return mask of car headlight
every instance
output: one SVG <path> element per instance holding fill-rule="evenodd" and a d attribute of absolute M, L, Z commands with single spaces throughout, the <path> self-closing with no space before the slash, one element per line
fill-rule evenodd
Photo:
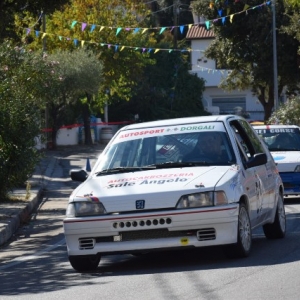
<path fill-rule="evenodd" d="M 180 198 L 176 207 L 179 208 L 192 208 L 209 206 L 218 205 L 223 205 L 228 203 L 226 195 L 223 191 L 219 191 L 217 192 L 207 192 L 185 195 Z"/>
<path fill-rule="evenodd" d="M 68 217 L 75 217 L 90 216 L 94 216 L 106 214 L 106 211 L 102 203 L 100 202 L 78 201 L 80 202 L 74 202 L 69 204 L 67 208 L 66 215 Z"/>

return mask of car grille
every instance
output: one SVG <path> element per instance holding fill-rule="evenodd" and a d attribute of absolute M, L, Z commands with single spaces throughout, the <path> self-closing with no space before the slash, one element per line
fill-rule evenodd
<path fill-rule="evenodd" d="M 122 232 L 117 236 L 102 237 L 92 238 L 83 238 L 79 239 L 79 250 L 93 249 L 96 243 L 107 242 L 120 242 L 141 240 L 158 239 L 164 238 L 183 237 L 196 236 L 199 241 L 213 240 L 216 239 L 216 233 L 214 228 L 205 228 L 200 230 L 180 231 L 168 231 L 168 229 L 152 229 L 148 230 L 126 231 Z"/>

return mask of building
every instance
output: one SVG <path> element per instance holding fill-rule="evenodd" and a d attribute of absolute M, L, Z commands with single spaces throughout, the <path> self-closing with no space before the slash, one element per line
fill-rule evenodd
<path fill-rule="evenodd" d="M 226 70 L 216 69 L 216 61 L 206 58 L 204 55 L 204 50 L 208 48 L 208 47 L 215 37 L 213 30 L 207 30 L 204 24 L 203 24 L 194 18 L 195 25 L 190 27 L 185 38 L 191 42 L 191 73 L 196 74 L 199 78 L 203 78 L 205 81 L 205 90 L 203 94 L 203 104 L 206 110 L 214 114 L 238 114 L 243 116 L 250 120 L 264 120 L 264 109 L 257 97 L 255 97 L 251 91 L 251 89 L 242 91 L 234 91 L 228 92 L 218 87 L 219 84 L 222 80 L 231 70 Z"/>

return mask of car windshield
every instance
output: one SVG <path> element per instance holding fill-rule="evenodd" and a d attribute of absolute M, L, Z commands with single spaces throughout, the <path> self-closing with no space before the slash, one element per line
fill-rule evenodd
<path fill-rule="evenodd" d="M 99 163 L 95 169 L 95 174 L 100 175 L 127 172 L 133 172 L 163 168 L 176 168 L 196 166 L 225 165 L 230 165 L 235 164 L 236 160 L 230 141 L 223 125 L 220 121 L 212 123 L 172 126 L 160 128 L 154 128 L 136 129 L 119 132 L 114 139 L 112 144 L 104 152 Z"/>
<path fill-rule="evenodd" d="M 276 128 L 272 128 L 268 129 L 256 129 L 257 133 L 262 137 L 268 147 L 270 151 L 300 151 L 300 132 L 298 128 L 282 128 L 274 129 Z"/>

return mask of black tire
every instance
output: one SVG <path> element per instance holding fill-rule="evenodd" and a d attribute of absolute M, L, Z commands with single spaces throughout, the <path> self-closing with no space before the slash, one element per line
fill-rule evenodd
<path fill-rule="evenodd" d="M 276 239 L 283 238 L 285 237 L 286 229 L 286 218 L 284 204 L 283 199 L 283 195 L 279 194 L 276 211 L 275 219 L 273 223 L 263 225 L 263 230 L 266 237 L 266 238 L 271 239 Z"/>
<path fill-rule="evenodd" d="M 81 272 L 84 271 L 91 271 L 97 269 L 98 266 L 100 261 L 101 257 L 100 255 L 87 255 L 83 256 L 69 256 L 69 261 L 74 270 Z"/>
<path fill-rule="evenodd" d="M 251 224 L 248 212 L 245 204 L 241 203 L 239 208 L 238 225 L 237 239 L 237 243 L 225 246 L 224 247 L 224 251 L 225 255 L 229 258 L 241 258 L 246 257 L 250 254 L 252 245 L 252 235 Z"/>

